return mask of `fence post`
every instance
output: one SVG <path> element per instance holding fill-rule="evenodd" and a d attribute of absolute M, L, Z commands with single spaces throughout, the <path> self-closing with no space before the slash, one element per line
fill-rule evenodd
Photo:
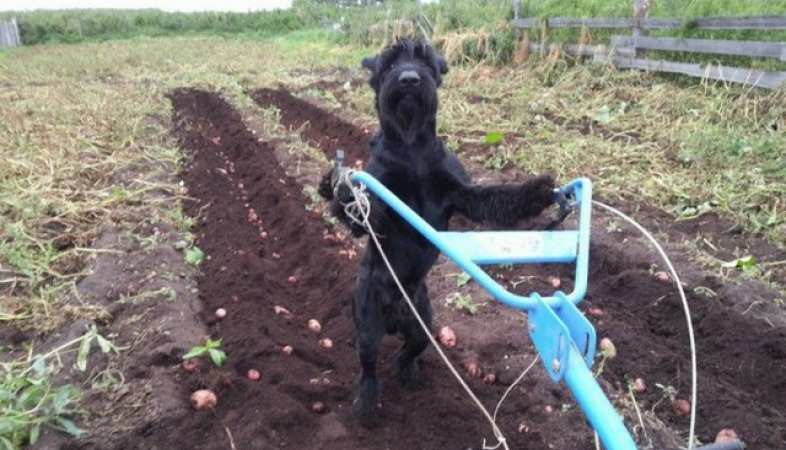
<path fill-rule="evenodd" d="M 634 38 L 634 44 L 635 46 L 636 37 L 645 36 L 647 35 L 647 31 L 640 26 L 639 20 L 648 16 L 650 5 L 651 7 L 652 0 L 633 0 L 633 14 L 636 21 L 632 30 L 632 35 Z M 635 57 L 644 57 L 645 52 L 634 48 Z"/>
<path fill-rule="evenodd" d="M 11 19 L 11 23 L 13 35 L 13 40 L 12 45 L 15 46 L 20 46 L 21 44 L 21 39 L 16 19 L 15 17 Z"/>

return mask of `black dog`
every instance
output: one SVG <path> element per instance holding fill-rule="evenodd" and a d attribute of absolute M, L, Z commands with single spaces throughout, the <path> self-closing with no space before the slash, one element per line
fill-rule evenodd
<path fill-rule="evenodd" d="M 554 202 L 554 180 L 548 176 L 539 176 L 519 185 L 474 186 L 459 160 L 447 150 L 436 134 L 437 91 L 448 68 L 445 60 L 428 45 L 420 41 L 400 40 L 382 51 L 378 56 L 364 59 L 362 63 L 371 73 L 370 84 L 376 95 L 376 105 L 381 129 L 370 143 L 371 156 L 365 170 L 375 177 L 437 230 L 446 230 L 451 216 L 456 212 L 474 221 L 487 221 L 507 227 L 524 218 L 537 216 Z M 404 343 L 395 360 L 395 367 L 400 383 L 411 386 L 415 381 L 415 359 L 428 345 L 427 336 L 409 312 L 376 247 L 369 243 L 360 266 L 353 306 L 362 376 L 355 410 L 366 423 L 372 418 L 378 395 L 378 385 L 375 372 L 380 342 L 385 333 L 403 335 Z M 431 326 L 432 312 L 424 279 L 438 256 L 438 250 L 387 206 L 372 196 L 370 221 L 397 275 L 425 321 Z M 348 219 L 341 204 L 351 200 L 348 190 L 336 189 L 336 178 L 332 170 L 323 179 L 320 186 L 321 195 L 332 202 L 332 210 L 358 237 L 367 231 Z"/>

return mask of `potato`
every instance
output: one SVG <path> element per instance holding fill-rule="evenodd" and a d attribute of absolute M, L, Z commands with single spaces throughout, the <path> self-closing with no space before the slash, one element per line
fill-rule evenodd
<path fill-rule="evenodd" d="M 320 333 L 322 329 L 321 324 L 315 319 L 310 319 L 308 322 L 308 328 L 315 333 Z"/>
<path fill-rule="evenodd" d="M 261 375 L 259 371 L 255 369 L 249 369 L 247 373 L 247 378 L 252 381 L 257 381 L 260 379 Z"/>
<path fill-rule="evenodd" d="M 654 274 L 654 275 L 657 280 L 661 282 L 668 283 L 671 279 L 670 275 L 667 272 L 663 271 L 659 271 Z"/>
<path fill-rule="evenodd" d="M 324 338 L 319 340 L 319 344 L 322 348 L 330 350 L 333 346 L 333 341 L 329 338 Z"/>
<path fill-rule="evenodd" d="M 606 313 L 600 308 L 595 307 L 591 307 L 587 309 L 587 314 L 593 317 L 603 317 Z"/>
<path fill-rule="evenodd" d="M 441 344 L 448 348 L 452 348 L 456 346 L 457 340 L 455 333 L 449 326 L 444 326 L 440 329 L 438 337 Z"/>
<path fill-rule="evenodd" d="M 480 366 L 477 360 L 473 359 L 469 359 L 464 362 L 463 365 L 469 376 L 473 378 L 480 378 L 482 375 L 482 371 Z"/>
<path fill-rule="evenodd" d="M 194 391 L 194 393 L 191 396 L 191 402 L 194 409 L 198 410 L 213 409 L 217 404 L 217 397 L 213 391 L 205 389 Z"/>
<path fill-rule="evenodd" d="M 292 316 L 292 313 L 286 308 L 278 305 L 274 305 L 273 310 L 274 308 L 274 313 L 277 315 L 282 315 L 286 317 L 288 317 Z"/>
<path fill-rule="evenodd" d="M 613 359 L 616 357 L 617 353 L 616 347 L 609 337 L 601 339 L 599 346 L 602 356 L 608 359 Z"/>
<path fill-rule="evenodd" d="M 194 358 L 190 358 L 192 359 L 187 359 L 183 361 L 182 366 L 185 371 L 190 372 L 197 372 L 200 366 L 199 360 Z"/>
<path fill-rule="evenodd" d="M 716 436 L 714 443 L 728 443 L 733 442 L 738 439 L 737 433 L 732 429 L 721 429 Z"/>
<path fill-rule="evenodd" d="M 683 399 L 675 399 L 672 403 L 672 408 L 674 413 L 679 416 L 686 416 L 690 414 L 691 410 L 691 405 L 687 400 Z"/>

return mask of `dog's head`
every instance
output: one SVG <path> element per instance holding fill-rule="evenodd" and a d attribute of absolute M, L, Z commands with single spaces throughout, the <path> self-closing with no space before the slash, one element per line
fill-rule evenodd
<path fill-rule="evenodd" d="M 437 90 L 442 82 L 442 76 L 448 72 L 447 62 L 426 42 L 402 39 L 385 48 L 379 55 L 363 59 L 362 65 L 372 73 L 369 82 L 376 94 L 376 106 L 383 128 L 392 128 L 405 143 L 412 143 L 423 128 L 428 125 L 434 126 L 438 105 Z"/>

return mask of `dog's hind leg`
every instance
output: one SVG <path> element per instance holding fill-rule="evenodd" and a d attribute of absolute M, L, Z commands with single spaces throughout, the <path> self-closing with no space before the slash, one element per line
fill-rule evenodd
<path fill-rule="evenodd" d="M 371 281 L 361 281 L 356 292 L 354 307 L 354 317 L 357 334 L 358 350 L 362 371 L 359 387 L 359 392 L 354 407 L 355 412 L 361 424 L 368 426 L 373 425 L 375 416 L 374 412 L 379 394 L 379 387 L 376 374 L 376 367 L 381 340 L 385 333 L 385 325 L 382 310 L 382 298 L 378 298 L 379 290 Z"/>
<path fill-rule="evenodd" d="M 415 318 L 404 320 L 400 325 L 400 329 L 405 341 L 395 360 L 395 369 L 399 380 L 402 385 L 406 387 L 417 387 L 418 383 L 415 362 L 417 357 L 427 348 L 429 341 L 425 332 Z M 421 282 L 416 291 L 413 301 L 418 312 L 430 330 L 432 323 L 432 311 L 428 295 L 428 291 L 424 282 Z"/>

